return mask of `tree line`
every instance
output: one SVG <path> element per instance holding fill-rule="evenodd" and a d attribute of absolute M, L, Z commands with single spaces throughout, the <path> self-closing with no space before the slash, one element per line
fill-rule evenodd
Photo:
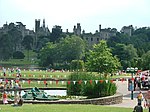
<path fill-rule="evenodd" d="M 13 28 L 6 33 L 0 33 L 0 60 L 6 60 L 14 58 L 13 54 L 15 54 L 19 49 L 23 54 L 22 50 L 31 50 L 35 51 L 38 55 L 39 65 L 45 67 L 67 68 L 70 69 L 71 65 L 73 65 L 74 62 L 77 69 L 82 68 L 83 64 L 83 63 L 87 63 L 83 66 L 88 66 L 87 68 L 88 70 L 92 70 L 100 72 L 106 68 L 112 68 L 116 69 L 118 67 L 125 70 L 128 67 L 137 67 L 144 70 L 146 69 L 150 69 L 150 28 L 146 27 L 141 28 L 134 30 L 133 29 L 132 36 L 130 36 L 126 35 L 119 32 L 115 36 L 111 37 L 105 42 L 101 41 L 98 45 L 94 45 L 93 48 L 89 49 L 89 48 L 85 41 L 80 37 L 74 35 L 70 33 L 64 33 L 58 27 L 54 29 L 53 29 L 51 34 L 48 36 L 38 36 L 36 46 L 35 45 L 35 36 L 31 35 L 27 35 L 23 38 L 20 31 L 19 31 L 15 28 Z M 88 68 L 90 65 L 92 67 Z M 96 68 L 91 68 L 94 66 Z M 102 60 L 104 61 L 99 61 Z"/>
<path fill-rule="evenodd" d="M 107 43 L 108 45 L 112 50 L 113 55 L 116 55 L 121 63 L 123 69 L 127 68 L 128 67 L 138 67 L 140 69 L 150 69 L 150 28 L 148 27 L 143 27 L 132 31 L 132 36 L 125 35 L 121 33 L 117 33 L 117 35 L 113 37 L 108 39 Z"/>

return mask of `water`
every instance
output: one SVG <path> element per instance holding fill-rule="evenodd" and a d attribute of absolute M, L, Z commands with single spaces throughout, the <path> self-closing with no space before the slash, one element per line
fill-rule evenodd
<path fill-rule="evenodd" d="M 47 95 L 51 95 L 54 96 L 52 95 L 56 96 L 54 95 L 59 96 L 66 96 L 67 95 L 66 90 L 45 90 L 43 91 L 47 93 Z"/>
<path fill-rule="evenodd" d="M 58 96 L 66 96 L 67 95 L 67 91 L 65 90 L 45 90 L 43 91 L 47 93 L 47 95 Z M 24 91 L 21 91 L 21 92 L 22 97 L 25 93 Z"/>

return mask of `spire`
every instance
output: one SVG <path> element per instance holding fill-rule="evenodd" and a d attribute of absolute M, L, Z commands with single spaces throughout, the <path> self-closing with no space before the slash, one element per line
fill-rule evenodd
<path fill-rule="evenodd" d="M 45 19 L 43 19 L 43 26 L 45 29 Z"/>

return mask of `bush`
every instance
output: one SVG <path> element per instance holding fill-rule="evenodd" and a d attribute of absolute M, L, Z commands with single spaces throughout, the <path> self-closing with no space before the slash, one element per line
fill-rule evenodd
<path fill-rule="evenodd" d="M 84 67 L 84 63 L 83 60 L 72 60 L 71 65 L 71 70 L 73 70 L 77 71 L 78 70 L 83 71 Z"/>
<path fill-rule="evenodd" d="M 24 59 L 25 56 L 24 53 L 21 52 L 21 51 L 17 51 L 13 53 L 13 59 Z"/>
<path fill-rule="evenodd" d="M 69 78 L 70 82 L 71 80 L 70 84 L 67 84 L 67 94 L 69 95 L 86 96 L 89 98 L 94 98 L 107 96 L 114 95 L 116 92 L 117 88 L 115 84 L 116 83 L 113 83 L 109 80 L 106 82 L 104 78 L 100 78 L 100 76 L 95 76 L 94 74 L 90 74 L 85 72 L 75 72 L 77 73 L 72 73 Z M 95 80 L 99 81 L 97 82 L 97 84 Z M 87 81 L 86 83 L 84 82 Z"/>

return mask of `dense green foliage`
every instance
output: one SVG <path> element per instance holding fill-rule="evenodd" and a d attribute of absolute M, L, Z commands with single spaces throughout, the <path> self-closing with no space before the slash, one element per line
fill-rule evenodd
<path fill-rule="evenodd" d="M 7 59 L 11 58 L 13 51 L 13 46 L 12 48 L 13 45 L 11 36 L 8 34 L 2 34 L 4 35 L 0 35 L 0 59 L 3 60 L 9 60 Z"/>
<path fill-rule="evenodd" d="M 42 48 L 39 54 L 40 61 L 39 61 L 42 66 L 48 67 L 52 67 L 54 68 L 59 64 L 60 67 L 62 65 L 66 67 L 62 67 L 65 69 L 70 69 L 70 67 L 69 67 L 72 60 L 77 60 L 81 59 L 84 55 L 85 44 L 83 40 L 80 37 L 76 36 L 70 36 L 72 37 L 67 36 L 66 38 L 62 39 L 60 39 L 60 42 L 55 44 L 54 43 L 50 43 L 50 42 L 46 44 L 46 46 Z"/>
<path fill-rule="evenodd" d="M 123 69 L 126 69 L 128 66 L 137 67 L 144 70 L 146 69 L 150 69 L 150 68 L 149 64 L 144 64 L 144 65 L 141 63 L 150 63 L 150 61 L 149 60 L 145 60 L 143 56 L 144 55 L 150 50 L 150 28 L 146 27 L 142 27 L 144 28 L 140 28 L 132 31 L 132 36 L 125 35 L 121 33 L 119 33 L 115 36 L 111 38 L 109 38 L 107 42 L 108 46 L 112 49 L 113 55 L 116 55 L 121 63 Z"/>
<path fill-rule="evenodd" d="M 73 70 L 77 71 L 80 70 L 78 71 L 83 71 L 84 69 L 84 64 L 83 60 L 72 60 L 70 65 L 71 67 L 72 72 Z"/>
<path fill-rule="evenodd" d="M 150 69 L 150 49 L 148 52 L 142 55 L 142 61 L 141 65 L 145 67 L 145 69 Z"/>
<path fill-rule="evenodd" d="M 112 73 L 116 71 L 120 66 L 120 64 L 117 58 L 112 55 L 111 51 L 107 46 L 106 41 L 100 41 L 100 43 L 99 44 L 95 44 L 92 50 L 90 50 L 88 56 L 87 54 L 87 59 L 86 66 L 87 70 L 91 72 L 106 73 Z"/>
<path fill-rule="evenodd" d="M 96 76 L 93 74 L 88 73 L 84 72 L 74 72 L 76 73 L 72 73 L 69 77 L 69 80 L 71 80 L 71 82 L 67 84 L 67 94 L 70 95 L 87 96 L 89 98 L 93 98 L 106 96 L 113 95 L 116 93 L 117 88 L 115 84 L 116 83 L 113 83 L 109 80 L 107 80 L 103 78 L 99 77 L 101 76 Z"/>
<path fill-rule="evenodd" d="M 25 56 L 24 53 L 21 52 L 21 51 L 17 51 L 13 53 L 13 58 L 16 59 L 24 59 Z"/>
<path fill-rule="evenodd" d="M 89 55 L 88 54 L 88 53 L 85 49 L 85 44 L 81 37 L 83 37 L 82 33 L 80 37 L 76 38 L 77 37 L 72 34 L 74 33 L 63 33 L 61 27 L 56 25 L 52 30 L 52 32 L 48 35 L 47 36 L 43 35 L 27 35 L 24 37 L 20 31 L 14 23 L 10 23 L 8 26 L 8 31 L 4 32 L 0 32 L 0 60 L 8 60 L 13 58 L 13 53 L 17 51 L 20 51 L 25 52 L 22 50 L 32 50 L 37 51 L 35 52 L 39 54 L 39 63 L 40 65 L 45 67 L 54 66 L 58 68 L 64 68 L 69 69 L 70 67 L 69 66 L 72 60 L 79 60 L 87 61 L 85 57 L 85 54 Z M 150 69 L 150 64 L 149 66 L 150 61 L 144 56 L 148 54 L 148 53 L 150 49 L 150 28 L 148 27 L 144 27 L 136 29 L 132 29 L 132 36 L 126 35 L 120 32 L 118 32 L 115 36 L 108 38 L 107 42 L 108 48 L 112 49 L 112 57 L 116 56 L 119 60 L 124 71 L 127 67 L 137 67 L 144 70 L 146 69 Z M 51 42 L 55 46 L 53 50 L 51 48 L 50 51 L 42 50 L 47 48 L 49 44 L 46 43 Z M 29 59 L 30 56 L 28 51 L 28 53 L 27 58 L 24 59 Z M 51 54 L 47 54 L 47 52 L 49 53 Z M 36 58 L 38 57 L 34 57 L 34 59 Z M 41 55 L 44 54 L 43 56 Z"/>

